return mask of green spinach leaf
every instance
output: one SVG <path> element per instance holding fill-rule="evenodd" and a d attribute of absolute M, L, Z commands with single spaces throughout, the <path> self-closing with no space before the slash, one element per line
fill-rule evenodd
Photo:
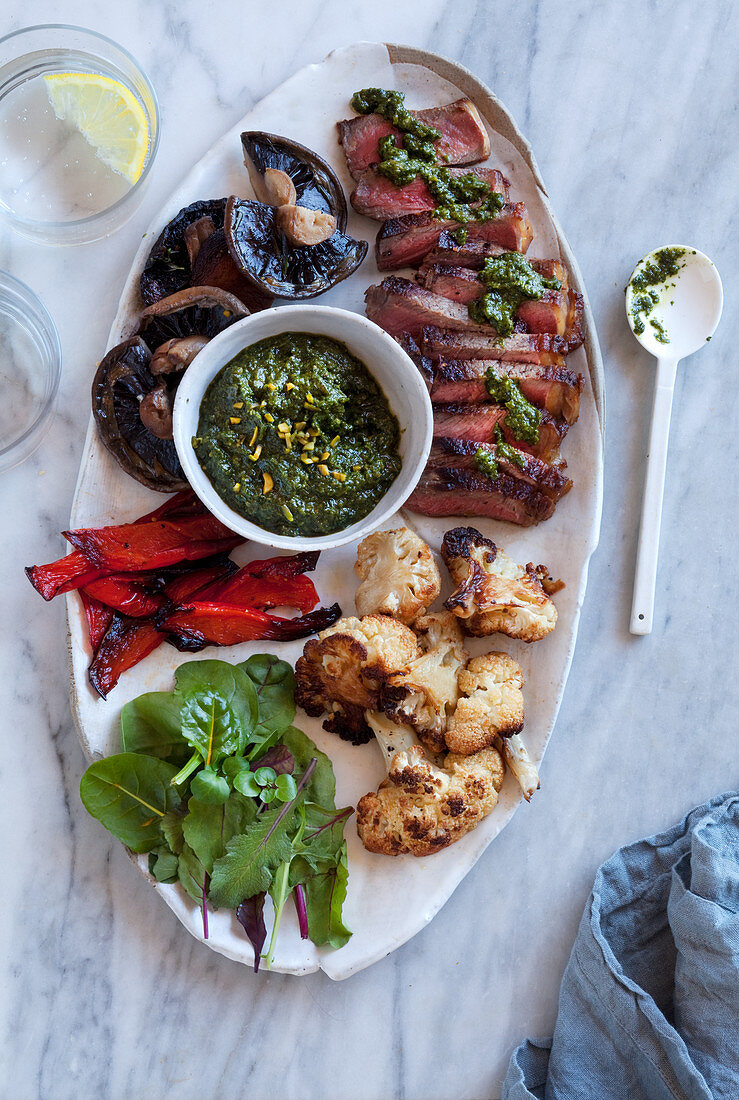
<path fill-rule="evenodd" d="M 218 775 L 212 767 L 204 767 L 194 776 L 191 782 L 191 793 L 203 802 L 215 805 L 223 805 L 228 800 L 230 789 L 228 781 L 224 776 Z"/>
<path fill-rule="evenodd" d="M 214 862 L 225 854 L 227 844 L 235 836 L 243 833 L 256 816 L 256 809 L 254 801 L 241 795 L 233 791 L 224 805 L 207 804 L 191 796 L 188 805 L 188 813 L 184 821 L 183 829 L 186 842 L 198 858 L 209 874 L 212 870 Z"/>
<path fill-rule="evenodd" d="M 124 705 L 121 714 L 121 746 L 123 752 L 135 752 L 168 760 L 176 764 L 184 763 L 189 754 L 188 744 L 182 735 L 180 721 L 180 705 L 171 692 L 149 692 L 141 695 Z"/>
<path fill-rule="evenodd" d="M 315 757 L 317 761 L 315 769 L 305 789 L 306 799 L 324 806 L 333 806 L 335 802 L 335 779 L 332 765 L 328 756 L 319 750 L 307 735 L 295 727 L 290 725 L 281 735 L 280 740 L 291 752 L 295 760 L 297 774 L 304 772 L 310 760 Z"/>
<path fill-rule="evenodd" d="M 185 844 L 179 857 L 178 868 L 178 879 L 186 893 L 201 906 L 203 902 L 203 891 L 207 873 L 206 869 L 196 854 L 190 846 Z"/>
<path fill-rule="evenodd" d="M 184 844 L 183 829 L 184 818 L 182 811 L 176 810 L 167 812 L 162 819 L 160 824 L 162 833 L 171 852 L 177 855 L 181 853 Z"/>
<path fill-rule="evenodd" d="M 342 918 L 342 908 L 346 897 L 348 878 L 348 868 L 346 848 L 344 843 L 338 862 L 332 867 L 321 873 L 311 875 L 304 880 L 307 907 L 308 925 L 311 940 L 318 946 L 327 944 L 334 948 L 342 947 L 351 936 L 351 932 L 344 924 Z"/>
<path fill-rule="evenodd" d="M 154 757 L 129 752 L 111 756 L 93 763 L 82 776 L 80 787 L 81 800 L 90 814 L 98 819 L 115 836 L 135 852 L 147 852 L 158 846 L 162 841 L 161 824 L 165 814 L 179 802 L 178 793 L 169 785 L 177 770 L 173 765 Z"/>
<path fill-rule="evenodd" d="M 187 662 L 180 666 L 175 673 L 176 684 L 174 696 L 181 706 L 180 717 L 182 732 L 186 741 L 199 752 L 206 766 L 213 766 L 226 756 L 236 753 L 243 754 L 257 720 L 258 708 L 255 688 L 251 680 L 239 667 L 217 660 Z"/>
<path fill-rule="evenodd" d="M 149 871 L 160 883 L 175 883 L 178 878 L 178 856 L 170 851 L 166 845 L 162 845 L 149 853 Z"/>
<path fill-rule="evenodd" d="M 292 722 L 295 716 L 294 689 L 295 684 L 292 666 L 271 654 L 256 654 L 238 666 L 249 676 L 256 690 L 258 705 L 258 721 L 253 731 L 251 740 L 256 744 L 250 755 L 252 759 L 261 753 L 270 745 L 275 743 L 279 736 Z"/>

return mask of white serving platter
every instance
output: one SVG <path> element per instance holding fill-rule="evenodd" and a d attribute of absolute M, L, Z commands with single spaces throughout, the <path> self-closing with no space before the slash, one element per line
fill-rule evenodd
<path fill-rule="evenodd" d="M 189 202 L 234 194 L 253 198 L 238 137 L 243 129 L 259 129 L 289 136 L 317 151 L 334 165 L 349 194 L 351 183 L 336 136 L 335 122 L 352 114 L 348 101 L 355 90 L 370 85 L 404 90 L 409 108 L 422 108 L 469 95 L 485 120 L 491 139 L 491 161 L 510 179 L 512 196 L 527 203 L 535 234 L 529 256 L 560 257 L 568 267 L 572 286 L 585 296 L 586 343 L 567 362 L 585 376 L 580 418 L 568 435 L 563 449 L 575 487 L 558 505 L 554 517 L 538 527 L 523 529 L 491 520 L 431 520 L 409 513 L 398 514 L 385 527 L 411 523 L 436 551 L 446 529 L 471 521 L 519 562 L 542 562 L 567 585 L 555 598 L 560 618 L 554 634 L 530 647 L 497 635 L 493 646 L 509 651 L 522 665 L 525 677 L 526 743 L 535 762 L 540 763 L 555 722 L 573 654 L 591 554 L 597 545 L 601 510 L 604 417 L 603 371 L 593 321 L 577 264 L 553 214 L 531 150 L 503 105 L 470 72 L 447 60 L 411 47 L 363 42 L 330 54 L 323 62 L 302 69 L 253 108 L 196 165 L 157 216 L 136 254 L 109 336 L 109 349 L 135 329 L 139 307 L 138 277 L 149 250 L 165 223 Z M 301 940 L 292 908 L 285 909 L 273 970 L 299 975 L 322 969 L 331 979 L 343 979 L 381 959 L 411 938 L 431 920 L 523 801 L 514 779 L 507 775 L 497 808 L 478 828 L 451 847 L 428 858 L 376 856 L 364 851 L 351 819 L 346 828 L 350 876 L 344 916 L 354 935 L 338 952 Z M 171 689 L 175 665 L 188 658 L 165 645 L 124 676 L 106 702 L 94 694 L 87 680 L 89 653 L 84 616 L 76 593 L 67 598 L 72 708 L 82 747 L 89 759 L 119 751 L 119 714 L 124 703 L 145 691 Z M 70 521 L 72 527 L 125 522 L 156 506 L 159 497 L 123 473 L 99 441 L 90 420 Z M 323 731 L 320 722 L 300 713 L 295 720 L 333 760 L 337 781 L 337 805 L 352 804 L 379 783 L 384 772 L 378 748 L 372 744 L 356 748 Z M 354 544 L 325 552 L 314 575 L 323 604 L 338 600 L 346 614 L 354 614 Z M 241 963 L 253 964 L 253 952 L 232 912 L 212 912 L 207 946 Z M 194 937 L 203 940 L 200 909 L 175 885 L 160 885 L 148 876 L 146 856 L 131 859 Z M 380 278 L 371 255 L 356 274 L 321 297 L 320 302 L 362 312 L 365 287 Z M 201 655 L 239 662 L 253 652 L 272 651 L 294 664 L 304 644 L 256 642 L 227 649 L 210 648 Z M 348 231 L 373 243 L 378 224 L 350 212 Z M 238 561 L 266 555 L 261 547 L 253 543 L 234 555 Z M 471 649 L 491 648 L 476 641 Z"/>

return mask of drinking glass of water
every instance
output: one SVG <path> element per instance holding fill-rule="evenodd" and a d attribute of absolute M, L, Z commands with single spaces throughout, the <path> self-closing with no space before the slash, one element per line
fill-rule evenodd
<path fill-rule="evenodd" d="M 20 234 L 49 244 L 74 244 L 100 239 L 122 225 L 138 206 L 158 148 L 159 114 L 156 95 L 145 73 L 126 50 L 106 37 L 79 27 L 53 24 L 26 28 L 0 39 L 0 212 Z"/>

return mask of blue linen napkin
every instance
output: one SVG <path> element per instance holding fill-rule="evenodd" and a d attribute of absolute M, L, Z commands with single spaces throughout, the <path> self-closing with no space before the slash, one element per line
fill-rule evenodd
<path fill-rule="evenodd" d="M 598 871 L 562 981 L 555 1032 L 552 1040 L 526 1040 L 513 1054 L 503 1088 L 503 1100 L 739 1100 L 739 792 L 719 796 L 690 812 L 682 822 L 664 833 L 619 849 Z"/>

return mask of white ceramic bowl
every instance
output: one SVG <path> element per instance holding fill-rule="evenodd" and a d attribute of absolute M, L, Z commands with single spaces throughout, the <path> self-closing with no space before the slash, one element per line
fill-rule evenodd
<path fill-rule="evenodd" d="M 431 444 L 433 424 L 432 407 L 425 383 L 415 365 L 394 339 L 365 317 L 343 309 L 309 304 L 298 304 L 272 308 L 252 315 L 232 325 L 208 343 L 188 367 L 177 390 L 173 418 L 174 443 L 186 476 L 196 494 L 211 512 L 233 531 L 261 544 L 295 551 L 336 547 L 362 538 L 385 522 L 403 504 L 414 488 L 426 464 Z M 402 469 L 392 485 L 370 513 L 361 520 L 334 534 L 315 537 L 291 537 L 270 532 L 252 523 L 230 508 L 218 494 L 200 465 L 192 445 L 192 439 L 197 433 L 200 404 L 208 385 L 221 369 L 245 348 L 263 339 L 291 331 L 324 335 L 342 342 L 365 365 L 381 387 L 401 427 L 400 450 Z"/>

